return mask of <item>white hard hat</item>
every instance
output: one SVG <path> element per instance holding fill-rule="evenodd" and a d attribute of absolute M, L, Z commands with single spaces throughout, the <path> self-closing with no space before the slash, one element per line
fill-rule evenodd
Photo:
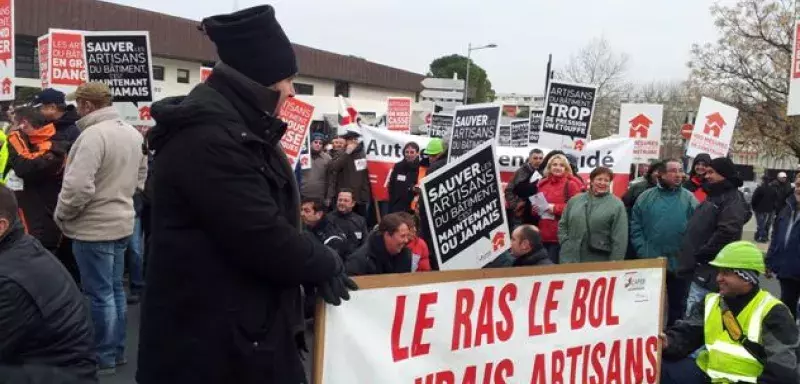
<path fill-rule="evenodd" d="M 784 172 L 779 172 L 778 177 L 779 178 L 786 178 L 788 177 L 786 173 Z"/>

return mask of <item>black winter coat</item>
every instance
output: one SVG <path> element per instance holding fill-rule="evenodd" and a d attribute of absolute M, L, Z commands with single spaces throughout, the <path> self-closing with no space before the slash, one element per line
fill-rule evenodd
<path fill-rule="evenodd" d="M 356 203 L 363 204 L 369 203 L 371 196 L 371 188 L 365 152 L 361 142 L 353 152 L 349 154 L 344 150 L 336 157 L 332 161 L 329 166 L 330 178 L 327 196 L 332 199 L 331 206 L 335 206 L 336 201 L 338 194 L 341 189 L 347 188 L 353 190 L 353 198 Z"/>
<path fill-rule="evenodd" d="M 778 204 L 777 205 L 778 194 L 776 189 L 767 184 L 759 185 L 754 192 L 751 201 L 751 205 L 754 211 L 758 213 L 770 213 L 774 212 Z"/>
<path fill-rule="evenodd" d="M 278 144 L 287 126 L 258 108 L 270 105 L 266 90 L 225 65 L 218 65 L 206 83 L 198 85 L 185 97 L 165 99 L 153 105 L 152 112 L 157 124 L 148 135 L 150 149 L 154 151 L 151 252 L 147 267 L 147 281 L 142 308 L 137 379 L 140 384 L 161 383 L 188 384 L 307 383 L 300 355 L 305 327 L 302 313 L 301 284 L 316 285 L 343 272 L 343 266 L 330 251 L 302 230 L 299 214 L 299 194 L 293 171 Z"/>
<path fill-rule="evenodd" d="M 713 291 L 718 289 L 716 282 L 716 270 L 707 264 L 715 258 L 721 249 L 730 243 L 741 240 L 744 224 L 752 217 L 752 213 L 741 192 L 729 180 L 714 184 L 705 184 L 704 188 L 708 194 L 707 199 L 697 207 L 686 228 L 678 261 L 678 275 L 684 277 L 694 277 L 695 281 Z"/>
<path fill-rule="evenodd" d="M 313 228 L 307 226 L 307 230 L 313 234 L 320 242 L 336 251 L 339 256 L 343 259 L 355 249 L 350 243 L 345 232 L 330 219 L 329 215 L 325 215 L 320 220 Z"/>
<path fill-rule="evenodd" d="M 33 237 L 25 234 L 21 223 L 17 222 L 10 233 L 0 242 L 0 368 L 0 382 L 65 383 L 96 383 L 96 366 L 93 332 L 88 305 L 71 276 L 58 260 L 51 254 Z M 26 381 L 12 381 L 24 378 Z"/>
<path fill-rule="evenodd" d="M 411 252 L 408 248 L 404 248 L 400 254 L 394 255 L 390 255 L 386 249 L 382 233 L 375 231 L 369 235 L 367 242 L 348 257 L 346 263 L 346 270 L 348 274 L 352 276 L 403 273 L 410 273 L 412 266 L 412 256 Z"/>
<path fill-rule="evenodd" d="M 391 178 L 388 183 L 389 203 L 389 213 L 404 212 L 409 212 L 414 196 L 414 189 L 417 185 L 419 174 L 419 167 L 420 165 L 418 161 L 412 163 L 402 160 L 394 165 L 389 176 Z"/>
<path fill-rule="evenodd" d="M 329 219 L 339 228 L 344 232 L 347 237 L 351 252 L 355 250 L 363 245 L 369 233 L 369 230 L 365 218 L 354 212 L 344 214 L 338 211 L 334 211 L 329 214 Z"/>
<path fill-rule="evenodd" d="M 783 183 L 777 180 L 776 180 L 769 184 L 776 192 L 776 199 L 774 208 L 775 214 L 779 213 L 783 210 L 786 205 L 786 201 L 793 193 L 794 189 L 791 183 L 787 182 Z"/>

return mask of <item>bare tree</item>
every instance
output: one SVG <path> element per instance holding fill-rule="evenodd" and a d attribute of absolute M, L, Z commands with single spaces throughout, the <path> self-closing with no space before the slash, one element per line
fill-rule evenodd
<path fill-rule="evenodd" d="M 625 78 L 628 68 L 629 57 L 626 53 L 616 53 L 605 38 L 599 38 L 594 40 L 571 57 L 569 61 L 562 71 L 557 72 L 557 78 L 571 82 L 594 85 L 598 87 L 598 92 L 591 130 L 592 138 L 601 138 L 617 133 L 619 109 L 619 102 L 622 96 L 630 92 L 632 88 Z"/>
<path fill-rule="evenodd" d="M 693 45 L 690 66 L 692 84 L 700 88 L 714 90 L 722 100 L 737 107 L 740 111 L 738 142 L 754 141 L 761 144 L 759 149 L 777 154 L 788 153 L 800 158 L 800 119 L 786 116 L 786 107 L 788 92 L 788 79 L 791 63 L 794 17 L 794 0 L 742 0 L 730 6 L 713 5 L 711 11 L 722 37 L 715 44 Z"/>

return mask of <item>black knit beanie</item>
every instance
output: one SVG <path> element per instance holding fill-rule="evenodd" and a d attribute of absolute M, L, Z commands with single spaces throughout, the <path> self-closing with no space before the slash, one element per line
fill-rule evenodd
<path fill-rule="evenodd" d="M 742 187 L 742 182 L 733 162 L 729 158 L 723 157 L 714 159 L 710 161 L 709 167 L 713 169 L 717 173 L 724 177 L 737 187 Z"/>
<path fill-rule="evenodd" d="M 268 5 L 263 5 L 242 10 L 234 13 L 213 16 L 206 18 L 202 21 L 202 28 L 216 46 L 219 59 L 249 78 L 265 86 L 269 86 L 297 74 L 298 70 L 295 54 L 292 45 L 275 17 L 274 8 Z"/>

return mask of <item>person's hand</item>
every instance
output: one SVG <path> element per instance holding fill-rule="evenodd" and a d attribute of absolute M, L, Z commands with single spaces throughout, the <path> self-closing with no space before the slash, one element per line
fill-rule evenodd
<path fill-rule="evenodd" d="M 772 279 L 776 277 L 775 276 L 774 272 L 768 269 L 767 269 L 765 273 L 765 277 L 768 279 Z"/>
<path fill-rule="evenodd" d="M 336 306 L 341 304 L 342 300 L 347 301 L 350 299 L 349 290 L 359 290 L 357 285 L 343 270 L 342 272 L 324 282 L 316 287 L 320 296 L 326 303 Z"/>
<path fill-rule="evenodd" d="M 347 144 L 346 149 L 347 154 L 351 154 L 354 152 L 358 145 L 359 144 L 355 142 L 351 142 Z"/>
<path fill-rule="evenodd" d="M 669 343 L 668 342 L 668 338 L 666 334 L 664 333 L 660 333 L 659 336 L 660 341 L 661 339 L 662 345 L 662 349 L 664 349 L 668 348 Z"/>
<path fill-rule="evenodd" d="M 548 206 L 545 212 L 549 212 L 554 213 L 554 204 L 548 204 Z"/>

